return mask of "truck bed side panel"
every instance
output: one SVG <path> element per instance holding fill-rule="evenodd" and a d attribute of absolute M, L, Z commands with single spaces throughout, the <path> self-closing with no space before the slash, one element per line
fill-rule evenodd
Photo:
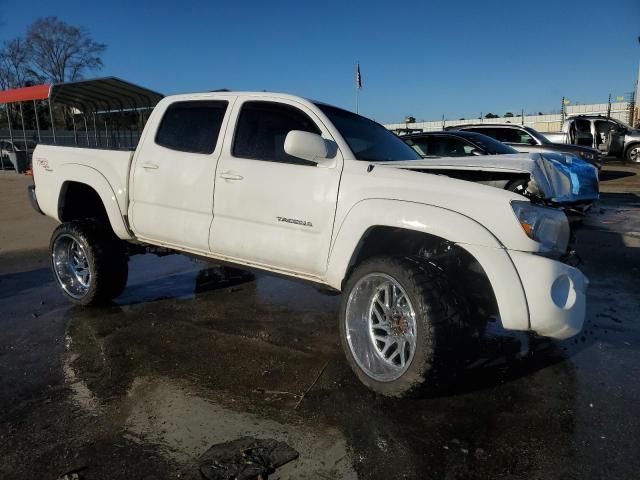
<path fill-rule="evenodd" d="M 133 152 L 39 145 L 33 154 L 33 171 L 39 205 L 45 214 L 60 221 L 58 209 L 61 191 L 65 182 L 76 182 L 86 184 L 97 192 L 105 207 L 114 232 L 122 239 L 131 239 L 132 235 L 127 225 L 126 216 L 128 204 L 128 178 Z"/>

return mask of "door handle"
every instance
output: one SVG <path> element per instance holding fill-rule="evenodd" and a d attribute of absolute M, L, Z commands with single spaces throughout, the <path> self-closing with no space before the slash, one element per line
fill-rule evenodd
<path fill-rule="evenodd" d="M 159 168 L 157 164 L 151 163 L 145 163 L 141 166 L 146 170 L 154 170 Z"/>
<path fill-rule="evenodd" d="M 229 171 L 225 172 L 222 172 L 218 177 L 227 180 L 242 180 L 243 178 L 244 177 L 238 174 L 235 174 Z"/>

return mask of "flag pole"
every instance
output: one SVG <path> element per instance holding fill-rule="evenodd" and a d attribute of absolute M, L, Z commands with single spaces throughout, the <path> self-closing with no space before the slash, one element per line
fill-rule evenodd
<path fill-rule="evenodd" d="M 359 100 L 360 90 L 362 86 L 362 81 L 360 69 L 359 62 L 357 62 L 356 73 L 356 79 L 355 83 L 356 91 L 356 113 L 359 114 Z"/>

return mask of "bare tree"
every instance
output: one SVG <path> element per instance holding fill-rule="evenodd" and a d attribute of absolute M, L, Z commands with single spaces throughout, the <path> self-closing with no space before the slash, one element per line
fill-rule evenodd
<path fill-rule="evenodd" d="M 19 38 L 5 42 L 0 50 L 0 88 L 4 89 L 13 88 L 26 85 L 33 79 L 30 73 L 30 59 L 29 50 L 24 40 Z"/>
<path fill-rule="evenodd" d="M 80 80 L 87 71 L 102 69 L 103 64 L 101 56 L 106 49 L 106 45 L 93 40 L 85 28 L 72 26 L 54 16 L 37 19 L 28 29 L 26 37 L 26 42 L 29 52 L 30 73 L 40 81 L 53 83 Z"/>

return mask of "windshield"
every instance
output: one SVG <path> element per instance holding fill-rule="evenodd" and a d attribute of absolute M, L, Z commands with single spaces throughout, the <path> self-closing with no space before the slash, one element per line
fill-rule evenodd
<path fill-rule="evenodd" d="M 459 132 L 460 136 L 467 139 L 481 147 L 486 153 L 490 155 L 513 154 L 520 153 L 512 147 L 483 134 L 472 132 Z"/>
<path fill-rule="evenodd" d="M 381 125 L 366 118 L 348 111 L 324 104 L 315 104 L 328 117 L 345 140 L 352 151 L 356 159 L 366 161 L 391 161 L 414 160 L 421 159 L 415 151 L 396 136 Z"/>
<path fill-rule="evenodd" d="M 551 144 L 552 142 L 547 139 L 544 135 L 534 129 L 533 129 L 529 127 L 524 127 L 525 130 L 531 135 L 538 140 L 543 144 Z"/>

